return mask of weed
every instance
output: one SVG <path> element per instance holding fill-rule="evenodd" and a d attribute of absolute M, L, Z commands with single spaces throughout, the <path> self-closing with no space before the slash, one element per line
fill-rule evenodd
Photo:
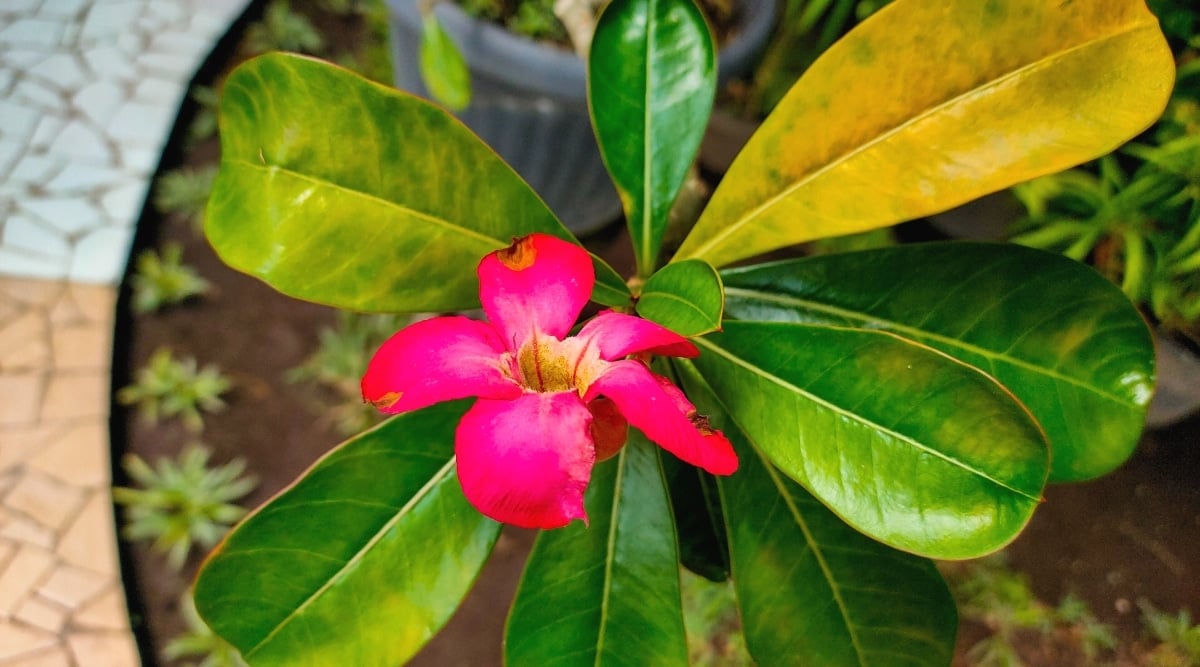
<path fill-rule="evenodd" d="M 1150 632 L 1160 643 L 1147 657 L 1147 664 L 1156 667 L 1182 667 L 1200 665 L 1200 625 L 1193 624 L 1189 611 L 1184 609 L 1173 615 L 1158 609 L 1146 599 L 1139 599 L 1137 603 L 1142 612 L 1143 621 Z"/>
<path fill-rule="evenodd" d="M 201 618 L 196 610 L 192 592 L 188 591 L 181 599 L 180 610 L 188 629 L 170 640 L 163 651 L 163 657 L 168 661 L 177 661 L 184 658 L 202 658 L 196 667 L 246 667 L 246 663 L 235 648 L 213 632 Z"/>
<path fill-rule="evenodd" d="M 217 89 L 213 87 L 196 85 L 191 89 L 190 96 L 193 101 L 197 103 L 198 108 L 190 126 L 189 126 L 186 140 L 189 147 L 194 146 L 216 135 L 218 129 L 217 112 L 220 97 Z"/>
<path fill-rule="evenodd" d="M 203 429 L 203 419 L 200 411 L 213 412 L 222 409 L 225 405 L 220 396 L 231 388 L 232 384 L 215 366 L 210 365 L 198 371 L 196 359 L 192 358 L 175 359 L 167 348 L 160 348 L 154 352 L 147 364 L 138 370 L 135 383 L 120 389 L 117 393 L 117 400 L 123 405 L 136 405 L 144 420 L 150 423 L 157 423 L 160 419 L 179 417 L 188 430 L 198 432 Z"/>
<path fill-rule="evenodd" d="M 133 309 L 139 313 L 148 313 L 166 306 L 180 303 L 191 297 L 205 294 L 211 285 L 189 266 L 182 264 L 182 248 L 177 244 L 169 244 L 163 248 L 161 255 L 153 250 L 142 251 L 137 260 L 137 271 L 131 280 L 133 291 Z"/>
<path fill-rule="evenodd" d="M 410 317 L 395 315 L 364 315 L 341 311 L 336 328 L 325 328 L 320 331 L 318 350 L 302 364 L 288 372 L 287 380 L 294 382 L 310 381 L 331 390 L 337 398 L 337 403 L 327 411 L 340 432 L 346 435 L 358 433 L 379 421 L 382 417 L 373 406 L 364 403 L 361 396 L 360 382 L 370 356 L 385 340 L 410 321 Z"/>
<path fill-rule="evenodd" d="M 266 8 L 262 20 L 250 26 L 247 31 L 246 40 L 247 49 L 255 55 L 272 51 L 283 51 L 298 52 L 319 55 L 325 50 L 325 40 L 306 17 L 292 10 L 290 3 L 286 0 L 272 0 Z"/>
<path fill-rule="evenodd" d="M 139 488 L 118 487 L 113 489 L 115 501 L 127 507 L 127 522 L 123 534 L 130 540 L 153 539 L 153 548 L 167 555 L 168 564 L 177 570 L 182 566 L 192 546 L 211 547 L 223 536 L 230 526 L 245 514 L 245 509 L 231 503 L 251 490 L 258 484 L 253 477 L 243 476 L 245 461 L 236 459 L 222 466 L 208 467 L 209 450 L 201 444 L 192 444 L 185 448 L 176 460 L 161 458 L 154 469 L 137 455 L 129 454 L 122 459 L 122 467 Z"/>
<path fill-rule="evenodd" d="M 215 164 L 198 168 L 184 167 L 166 173 L 157 180 L 155 185 L 154 204 L 159 212 L 165 214 L 177 214 L 192 224 L 193 228 L 198 231 L 202 228 L 204 212 L 211 192 L 217 171 Z"/>

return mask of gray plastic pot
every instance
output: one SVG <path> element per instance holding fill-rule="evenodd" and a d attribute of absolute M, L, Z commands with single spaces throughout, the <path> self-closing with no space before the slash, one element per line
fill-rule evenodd
<path fill-rule="evenodd" d="M 440 22 L 462 51 L 471 71 L 472 104 L 457 116 L 501 155 L 539 194 L 564 223 L 577 235 L 594 231 L 619 217 L 622 206 L 600 157 L 588 116 L 586 96 L 586 69 L 581 58 L 570 52 L 516 35 L 495 24 L 470 18 L 453 2 L 441 2 L 434 8 Z M 744 0 L 733 38 L 719 53 L 719 81 L 724 82 L 750 72 L 775 23 L 777 0 Z M 388 0 L 393 39 L 396 87 L 429 98 L 419 70 L 421 19 L 416 0 Z"/>

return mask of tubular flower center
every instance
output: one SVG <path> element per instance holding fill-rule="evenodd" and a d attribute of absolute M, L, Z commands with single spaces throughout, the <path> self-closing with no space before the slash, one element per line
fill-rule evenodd
<path fill-rule="evenodd" d="M 547 336 L 536 335 L 516 352 L 516 363 L 513 375 L 515 380 L 526 389 L 542 393 L 553 393 L 575 390 L 581 396 L 586 392 L 592 376 L 591 365 L 584 356 L 578 340 L 569 338 L 563 341 Z"/>

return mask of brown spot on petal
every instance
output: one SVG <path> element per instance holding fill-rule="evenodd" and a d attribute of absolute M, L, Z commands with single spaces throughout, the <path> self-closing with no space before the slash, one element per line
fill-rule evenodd
<path fill-rule="evenodd" d="M 702 435 L 707 436 L 712 435 L 718 431 L 712 428 L 708 417 L 693 411 L 688 414 L 687 417 L 692 424 Z"/>
<path fill-rule="evenodd" d="M 531 235 L 513 239 L 512 244 L 507 248 L 497 251 L 497 259 L 506 267 L 515 271 L 520 271 L 532 266 L 538 254 Z"/>
<path fill-rule="evenodd" d="M 381 410 L 386 410 L 392 407 L 395 403 L 399 401 L 403 394 L 402 392 L 389 392 L 378 398 L 370 401 L 375 407 Z"/>

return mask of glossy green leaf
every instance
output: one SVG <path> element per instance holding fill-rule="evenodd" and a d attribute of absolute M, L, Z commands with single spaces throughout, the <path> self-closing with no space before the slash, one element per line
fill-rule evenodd
<path fill-rule="evenodd" d="M 729 170 L 677 257 L 701 257 L 718 266 L 801 241 L 859 232 L 934 213 L 1043 174 L 1054 172 L 1109 152 L 1148 126 L 1162 112 L 1173 84 L 1173 58 L 1155 20 L 1142 0 L 981 0 L 975 1 L 897 0 L 851 31 L 812 65 L 762 125 Z"/>
<path fill-rule="evenodd" d="M 728 316 L 744 320 L 801 322 L 884 330 L 930 346 L 993 375 L 1028 407 L 1047 434 L 1052 453 L 1051 481 L 1083 480 L 1107 473 L 1129 457 L 1139 438 L 1154 383 L 1154 349 L 1148 326 L 1118 288 L 1088 267 L 1057 255 L 1017 246 L 968 243 L 938 243 L 816 257 L 725 271 Z"/>
<path fill-rule="evenodd" d="M 469 105 L 471 96 L 470 75 L 464 56 L 448 33 L 443 29 L 435 14 L 431 11 L 422 16 L 422 31 L 419 58 L 422 77 L 433 98 L 455 111 L 460 111 Z"/>
<path fill-rule="evenodd" d="M 740 459 L 738 473 L 717 479 L 728 528 L 735 586 L 748 650 L 761 665 L 821 665 L 825 667 L 943 666 L 951 663 L 957 628 L 956 607 L 946 584 L 931 561 L 887 547 L 855 531 L 780 472 L 751 445 L 688 361 L 678 363 L 690 398 L 732 441 Z"/>
<path fill-rule="evenodd" d="M 250 664 L 295 667 L 335 665 L 399 665 L 412 656 L 443 626 L 468 590 L 497 538 L 501 527 L 468 505 L 455 475 L 453 444 L 455 427 L 469 403 L 461 400 L 398 416 L 342 444 L 320 460 L 303 477 L 239 525 L 209 557 L 199 573 L 195 589 L 196 608 L 215 632 L 235 646 Z"/>
<path fill-rule="evenodd" d="M 476 266 L 486 253 L 508 245 L 514 237 L 538 231 L 575 241 L 528 185 L 489 148 L 445 111 L 423 100 L 371 82 L 341 68 L 303 56 L 275 53 L 249 60 L 228 77 L 220 103 L 222 159 L 206 216 L 205 230 L 210 242 L 227 265 L 260 278 L 285 294 L 338 307 L 363 311 L 446 311 L 478 307 Z M 628 305 L 628 289 L 612 269 L 595 259 L 600 283 L 593 297 L 609 305 Z"/>
<path fill-rule="evenodd" d="M 639 315 L 664 326 L 684 336 L 697 336 L 720 329 L 724 301 L 720 276 L 712 266 L 701 260 L 692 260 L 670 264 L 662 268 L 647 280 L 638 299 L 636 308 Z"/>
<path fill-rule="evenodd" d="M 705 18 L 693 0 L 612 0 L 598 20 L 588 61 L 589 104 L 601 153 L 621 197 L 634 246 L 639 276 L 646 277 L 654 270 L 671 209 L 701 142 L 712 107 L 716 82 L 716 51 Z"/>
<path fill-rule="evenodd" d="M 507 622 L 505 647 L 507 666 L 565 667 L 578 665 L 590 667 L 687 665 L 687 647 L 682 618 L 678 563 L 670 508 L 656 447 L 632 431 L 630 441 L 615 459 L 596 465 L 585 499 L 590 525 L 575 523 L 563 529 L 542 532 L 534 545 Z"/>
<path fill-rule="evenodd" d="M 1010 541 L 1025 525 L 1039 501 L 1049 467 L 1047 449 L 1038 426 L 1020 404 L 992 378 L 937 351 L 886 332 L 792 323 L 726 321 L 724 332 L 695 340 L 702 352 L 694 362 L 739 427 L 772 462 L 855 528 L 896 548 L 935 558 L 971 558 L 994 551 Z"/>

